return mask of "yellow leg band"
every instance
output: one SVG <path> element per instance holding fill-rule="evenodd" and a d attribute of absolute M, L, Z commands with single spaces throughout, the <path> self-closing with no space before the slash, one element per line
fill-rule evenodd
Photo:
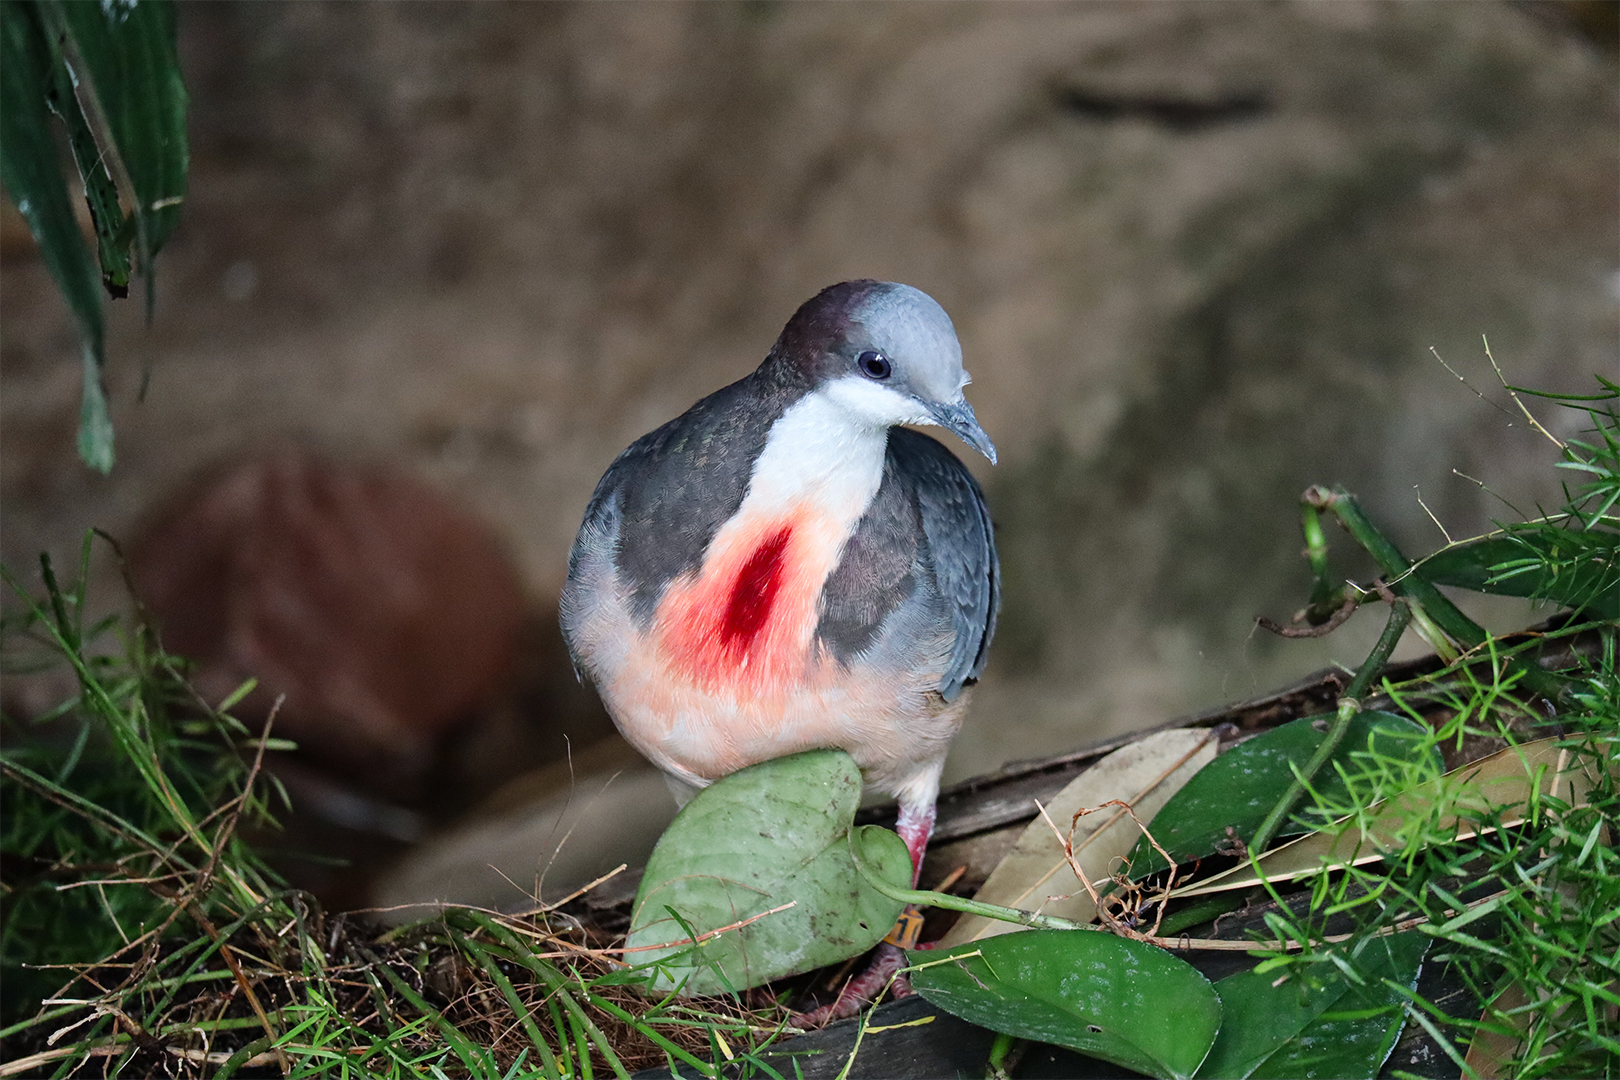
<path fill-rule="evenodd" d="M 920 909 L 914 905 L 908 905 L 899 916 L 896 923 L 883 941 L 903 949 L 914 949 L 918 944 L 924 921 Z"/>

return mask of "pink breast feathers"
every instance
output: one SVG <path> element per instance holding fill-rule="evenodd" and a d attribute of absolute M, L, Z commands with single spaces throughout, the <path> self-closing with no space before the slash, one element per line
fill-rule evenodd
<path fill-rule="evenodd" d="M 776 519 L 741 528 L 717 541 L 699 576 L 672 583 L 655 614 L 655 632 L 672 675 L 710 691 L 729 691 L 747 696 L 790 689 L 803 683 L 810 672 L 809 653 L 821 587 L 831 567 L 815 522 Z"/>

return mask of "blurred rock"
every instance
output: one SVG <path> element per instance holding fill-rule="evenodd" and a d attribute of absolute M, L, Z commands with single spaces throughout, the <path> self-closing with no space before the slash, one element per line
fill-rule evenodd
<path fill-rule="evenodd" d="M 626 743 L 614 738 L 515 780 L 456 825 L 426 840 L 376 877 L 368 901 L 387 923 L 423 918 L 438 903 L 458 903 L 510 911 L 525 910 L 536 902 L 555 902 L 624 864 L 638 871 L 677 810 L 663 775 L 645 763 Z"/>
<path fill-rule="evenodd" d="M 196 663 L 195 686 L 210 700 L 219 701 L 250 676 L 260 685 L 235 711 L 262 724 L 276 696 L 285 696 L 273 734 L 297 741 L 302 755 L 365 790 L 409 799 L 437 759 L 439 745 L 510 692 L 523 607 L 521 585 L 501 546 L 474 517 L 428 485 L 392 468 L 336 462 L 297 448 L 227 466 L 161 511 L 130 547 L 130 568 L 138 596 L 154 618 L 165 647 Z"/>

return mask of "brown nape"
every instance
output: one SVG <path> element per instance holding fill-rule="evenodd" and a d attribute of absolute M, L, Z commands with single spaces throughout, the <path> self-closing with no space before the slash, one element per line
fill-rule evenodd
<path fill-rule="evenodd" d="M 567 734 L 587 741 L 611 730 L 594 697 L 575 683 L 548 603 L 543 614 L 528 611 L 515 570 L 499 542 L 473 514 L 424 482 L 392 467 L 333 460 L 295 447 L 230 463 L 211 472 L 154 515 L 129 549 L 132 580 L 167 649 L 194 663 L 193 683 L 209 701 L 219 701 L 250 676 L 259 687 L 232 711 L 262 728 L 277 697 L 284 695 L 272 732 L 299 745 L 269 762 L 294 802 L 283 833 L 259 837 L 292 881 L 339 905 L 362 886 L 366 869 L 521 771 L 565 753 Z"/>
<path fill-rule="evenodd" d="M 851 312 L 875 289 L 884 283 L 873 280 L 862 279 L 843 282 L 825 288 L 800 306 L 781 332 L 765 363 L 812 383 L 830 373 L 821 369 L 829 357 L 829 349 L 844 338 L 850 328 Z"/>

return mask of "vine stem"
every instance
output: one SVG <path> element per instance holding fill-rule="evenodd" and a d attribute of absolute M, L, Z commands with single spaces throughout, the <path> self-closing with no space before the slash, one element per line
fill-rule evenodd
<path fill-rule="evenodd" d="M 1490 636 L 1434 586 L 1369 519 L 1353 495 L 1341 487 L 1314 486 L 1304 493 L 1304 505 L 1331 512 L 1359 545 L 1375 559 L 1391 589 L 1410 600 L 1418 626 L 1443 655 L 1441 634 L 1457 644 L 1465 655 L 1484 648 Z M 1508 670 L 1519 677 L 1524 687 L 1555 702 L 1566 688 L 1562 679 L 1519 657 L 1508 661 Z"/>
<path fill-rule="evenodd" d="M 1405 599 L 1397 598 L 1391 603 L 1391 612 L 1383 632 L 1369 655 L 1339 699 L 1336 717 L 1326 736 L 1313 755 L 1296 774 L 1288 789 L 1263 821 L 1247 846 L 1255 856 L 1267 849 L 1304 790 L 1341 744 L 1352 720 L 1362 709 L 1361 700 L 1388 660 L 1412 618 L 1412 607 Z"/>

